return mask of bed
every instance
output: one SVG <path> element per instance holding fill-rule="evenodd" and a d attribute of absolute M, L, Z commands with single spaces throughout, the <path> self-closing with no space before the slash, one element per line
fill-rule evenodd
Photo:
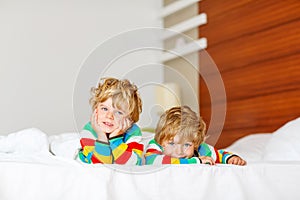
<path fill-rule="evenodd" d="M 240 155 L 248 161 L 247 166 L 239 166 L 219 164 L 215 166 L 204 165 L 180 165 L 146 166 L 103 165 L 99 164 L 94 165 L 84 164 L 74 160 L 76 150 L 79 146 L 79 137 L 77 133 L 63 133 L 58 135 L 50 136 L 36 128 L 25 129 L 18 132 L 1 136 L 0 141 L 1 150 L 0 157 L 0 200 L 27 199 L 66 199 L 87 199 L 91 200 L 96 199 L 283 199 L 300 199 L 299 185 L 300 173 L 300 117 L 289 122 L 272 133 L 259 133 L 251 134 L 238 140 L 231 145 L 227 149 Z M 154 136 L 151 132 L 143 132 L 143 138 L 145 143 Z"/>

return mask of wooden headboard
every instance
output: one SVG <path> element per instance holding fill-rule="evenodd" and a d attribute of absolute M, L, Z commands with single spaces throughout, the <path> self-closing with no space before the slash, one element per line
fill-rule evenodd
<path fill-rule="evenodd" d="M 288 1 L 274 0 L 269 1 L 261 0 L 205 0 L 199 2 L 199 7 L 200 13 L 205 12 L 208 18 L 207 25 L 199 27 L 199 37 L 206 37 L 208 41 L 208 46 L 207 51 L 217 66 L 224 82 L 227 99 L 227 109 L 224 127 L 218 141 L 215 146 L 219 148 L 225 147 L 231 144 L 236 140 L 249 134 L 256 133 L 269 133 L 274 131 L 287 122 L 300 116 L 300 0 L 286 0 Z M 211 106 L 209 93 L 206 84 L 200 76 L 199 96 L 200 102 L 200 114 L 209 125 L 211 112 Z M 200 70 L 206 63 L 201 61 L 202 53 L 200 53 Z M 212 81 L 216 77 L 213 73 L 208 76 Z M 223 101 L 218 101 L 220 105 L 226 103 Z"/>

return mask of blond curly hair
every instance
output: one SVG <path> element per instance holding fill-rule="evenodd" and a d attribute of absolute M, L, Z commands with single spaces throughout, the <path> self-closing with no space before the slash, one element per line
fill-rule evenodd
<path fill-rule="evenodd" d="M 137 86 L 126 79 L 121 80 L 114 78 L 101 78 L 98 87 L 91 87 L 91 93 L 92 97 L 90 99 L 90 103 L 94 111 L 97 108 L 98 104 L 103 102 L 107 100 L 108 98 L 112 98 L 113 107 L 126 111 L 127 110 L 129 111 L 129 115 L 132 121 L 136 123 L 139 119 L 139 116 L 142 111 L 142 102 L 140 96 L 138 92 Z"/>
<path fill-rule="evenodd" d="M 180 142 L 192 141 L 195 146 L 195 148 L 199 147 L 201 143 L 205 140 L 206 125 L 202 118 L 197 115 L 190 107 L 186 106 L 178 106 L 170 109 L 164 112 L 161 116 L 155 130 L 155 140 L 161 145 L 166 141 L 172 140 L 177 134 L 180 138 Z"/>

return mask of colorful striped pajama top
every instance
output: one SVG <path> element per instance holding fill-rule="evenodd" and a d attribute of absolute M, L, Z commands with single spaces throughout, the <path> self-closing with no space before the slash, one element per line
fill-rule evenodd
<path fill-rule="evenodd" d="M 80 160 L 85 163 L 93 163 L 118 164 L 137 165 L 141 165 L 142 161 L 143 145 L 141 141 L 142 140 L 142 136 L 140 128 L 135 124 L 130 128 L 123 134 L 116 137 L 110 138 L 108 143 L 103 142 L 95 140 L 97 136 L 96 132 L 92 128 L 90 121 L 89 123 L 85 125 L 84 130 L 90 132 L 94 137 L 94 139 L 88 138 L 81 138 L 80 142 L 82 147 L 82 148 L 78 155 Z"/>
<path fill-rule="evenodd" d="M 147 147 L 145 157 L 145 161 L 146 165 L 151 165 L 172 164 L 198 164 L 202 163 L 198 156 L 205 156 L 212 157 L 216 164 L 217 163 L 222 163 L 226 164 L 228 159 L 232 156 L 235 155 L 231 153 L 224 150 L 218 150 L 216 149 L 212 146 L 205 143 L 203 143 L 199 146 L 198 150 L 194 156 L 190 158 L 176 158 L 168 156 L 163 154 L 163 147 L 158 144 L 155 140 L 156 139 L 152 139 L 149 143 Z"/>

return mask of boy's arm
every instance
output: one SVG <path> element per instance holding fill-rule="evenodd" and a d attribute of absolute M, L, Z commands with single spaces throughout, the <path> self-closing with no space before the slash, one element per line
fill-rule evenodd
<path fill-rule="evenodd" d="M 223 150 L 224 149 L 218 150 L 212 146 L 205 143 L 203 143 L 199 146 L 198 151 L 199 155 L 202 156 L 208 156 L 213 158 L 215 162 L 216 163 L 220 163 L 227 164 L 229 158 L 233 156 L 238 156 L 230 152 Z"/>
<path fill-rule="evenodd" d="M 127 130 L 125 134 L 112 138 L 109 139 L 110 146 L 114 160 L 113 162 L 117 164 L 124 164 L 141 165 L 142 163 L 142 155 L 144 147 L 141 141 L 142 141 L 142 136 L 140 128 L 135 124 L 133 124 L 132 127 Z"/>
<path fill-rule="evenodd" d="M 82 149 L 79 153 L 80 160 L 86 163 L 97 163 L 114 164 L 112 163 L 121 164 L 127 164 L 140 165 L 142 164 L 142 160 L 143 144 L 141 144 L 142 135 L 140 130 L 138 126 L 134 124 L 125 134 L 109 139 L 109 143 L 99 141 L 86 138 L 82 138 L 80 141 L 81 143 Z"/>
<path fill-rule="evenodd" d="M 113 164 L 113 159 L 112 155 L 111 150 L 108 143 L 104 143 L 93 139 L 87 138 L 82 138 L 80 141 L 82 148 L 78 155 L 79 158 L 82 162 L 91 164 L 92 163 L 96 164 L 97 163 Z"/>
<path fill-rule="evenodd" d="M 218 152 L 219 162 L 224 164 L 228 164 L 228 160 L 232 157 L 234 156 L 238 156 L 234 154 L 223 149 L 220 150 L 215 150 Z"/>
<path fill-rule="evenodd" d="M 108 143 L 104 143 L 96 140 L 97 138 L 97 133 L 94 131 L 92 127 L 91 122 L 88 122 L 83 128 L 83 129 L 80 133 L 81 140 L 80 141 L 82 149 L 78 152 L 78 157 L 82 162 L 87 163 L 102 163 L 111 164 L 113 161 L 111 150 Z"/>
<path fill-rule="evenodd" d="M 163 150 L 161 146 L 153 139 L 149 142 L 146 152 L 145 157 L 146 166 L 147 165 L 152 165 L 171 164 L 200 164 L 201 162 L 201 161 L 198 157 L 186 158 L 176 158 L 164 155 L 163 154 Z"/>

